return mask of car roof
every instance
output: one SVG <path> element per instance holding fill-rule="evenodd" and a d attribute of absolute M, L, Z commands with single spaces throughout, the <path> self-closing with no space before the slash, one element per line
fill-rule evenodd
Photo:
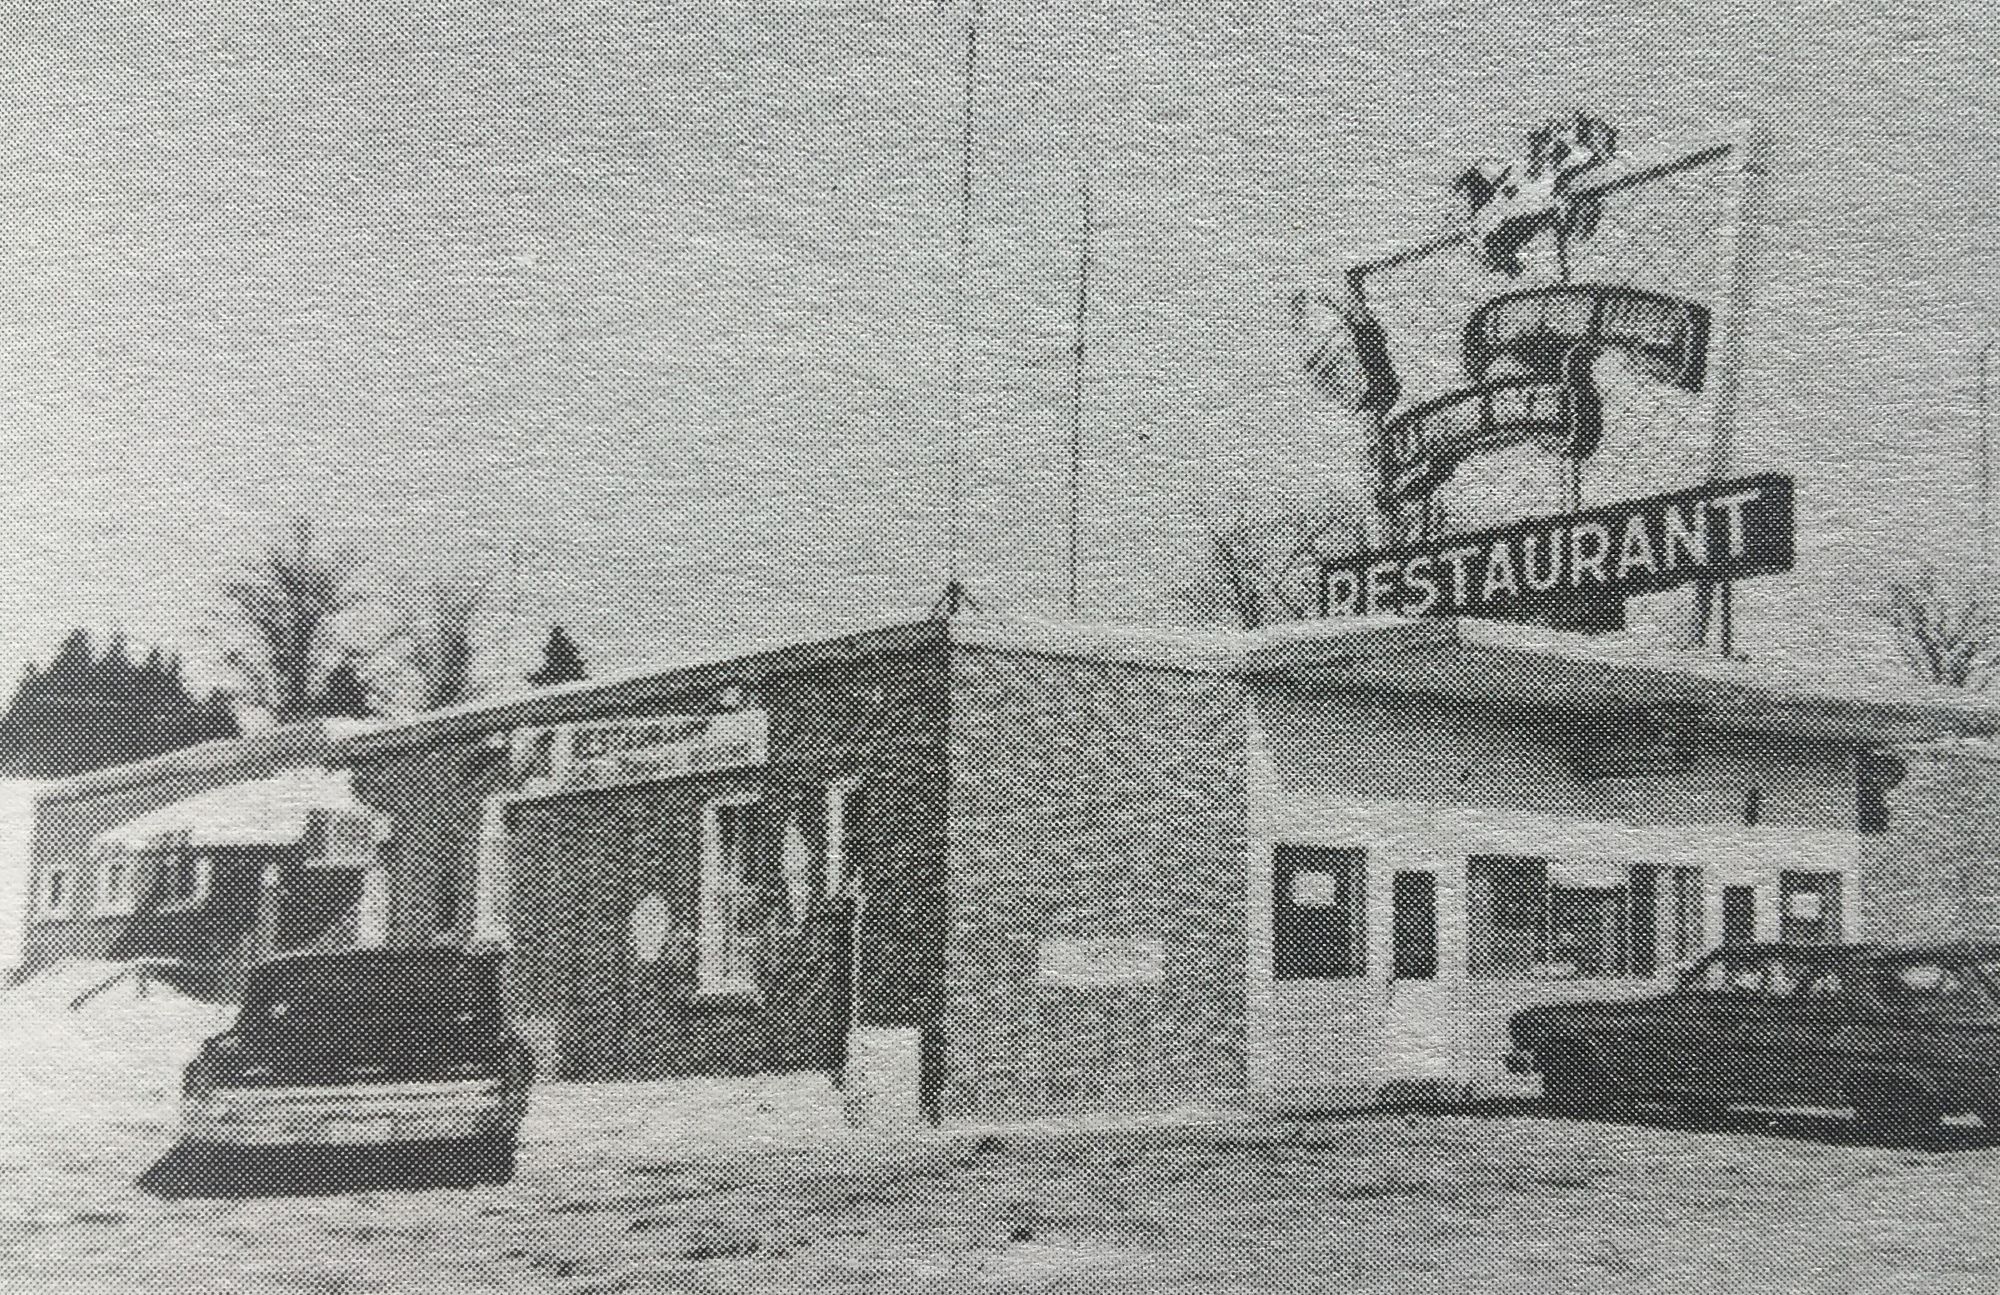
<path fill-rule="evenodd" d="M 1800 958 L 1823 959 L 1839 958 L 1896 959 L 1915 957 L 1947 960 L 2000 959 L 2000 942 L 1964 940 L 1946 941 L 1865 941 L 1834 944 L 1791 941 L 1758 941 L 1719 946 L 1712 952 L 1725 955 L 1767 955 L 1777 953 Z"/>
<path fill-rule="evenodd" d="M 384 947 L 302 952 L 279 955 L 260 961 L 251 968 L 252 972 L 298 968 L 380 965 L 389 968 L 425 966 L 497 956 L 501 951 L 494 947 L 466 947 L 454 945 L 436 945 L 412 947 Z"/>

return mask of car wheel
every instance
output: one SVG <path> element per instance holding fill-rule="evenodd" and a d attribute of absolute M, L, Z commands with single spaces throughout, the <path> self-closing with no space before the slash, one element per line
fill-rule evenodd
<path fill-rule="evenodd" d="M 1850 1098 L 1858 1124 L 1877 1134 L 1899 1142 L 1916 1142 L 1935 1136 L 1939 1130 L 1944 1111 L 1937 1097 L 1928 1088 L 1912 1080 L 1880 1077 L 1855 1080 L 1850 1086 Z"/>
<path fill-rule="evenodd" d="M 516 1172 L 517 1150 L 517 1131 L 511 1127 L 478 1137 L 468 1144 L 466 1157 L 469 1180 L 474 1183 L 505 1183 L 511 1181 Z"/>
<path fill-rule="evenodd" d="M 1569 1044 L 1545 1049 L 1542 1065 L 1544 1105 L 1558 1114 L 1570 1116 L 1588 1115 L 1601 1107 L 1602 1095 L 1595 1069 L 1581 1045 Z"/>

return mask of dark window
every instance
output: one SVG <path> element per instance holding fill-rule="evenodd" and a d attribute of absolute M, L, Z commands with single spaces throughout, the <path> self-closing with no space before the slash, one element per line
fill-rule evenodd
<path fill-rule="evenodd" d="M 1659 888 L 1662 869 L 1652 866 L 1634 866 L 1630 871 L 1631 935 L 1630 971 L 1632 975 L 1650 978 L 1659 970 Z"/>
<path fill-rule="evenodd" d="M 1363 901 L 1366 853 L 1363 849 L 1280 844 L 1273 850 L 1273 898 L 1272 909 L 1273 975 L 1276 980 L 1351 978 L 1365 974 L 1365 907 Z"/>
<path fill-rule="evenodd" d="M 1756 939 L 1755 891 L 1753 887 L 1745 885 L 1723 887 L 1723 943 L 1728 944 L 1749 943 Z"/>
<path fill-rule="evenodd" d="M 1530 979 L 1542 958 L 1547 926 L 1548 874 L 1546 859 L 1524 857 L 1480 856 L 1468 859 L 1468 974 L 1474 978 Z"/>
<path fill-rule="evenodd" d="M 1857 790 L 1857 830 L 1864 834 L 1880 834 L 1888 831 L 1889 817 L 1888 791 L 1900 783 L 1906 773 L 1906 766 L 1900 758 L 1882 753 L 1865 753 L 1856 762 Z"/>
<path fill-rule="evenodd" d="M 434 928 L 438 933 L 456 933 L 460 919 L 460 889 L 455 872 L 448 868 L 438 874 Z"/>
<path fill-rule="evenodd" d="M 1992 1012 L 1992 1004 L 1977 986 L 1976 978 L 1959 968 L 1933 960 L 1910 959 L 1883 962 L 1876 965 L 1871 977 L 1876 996 L 1891 1009 L 1925 1015 L 1950 1016 L 1985 1016 Z"/>
<path fill-rule="evenodd" d="M 1704 944 L 1704 921 L 1703 880 L 1701 870 L 1695 867 L 1682 866 L 1672 869 L 1673 909 L 1670 947 L 1672 960 L 1678 966 L 1688 965 L 1698 956 Z"/>
<path fill-rule="evenodd" d="M 1427 980 L 1436 978 L 1438 969 L 1436 875 L 1428 871 L 1399 871 L 1394 875 L 1392 920 L 1393 978 L 1400 980 Z"/>

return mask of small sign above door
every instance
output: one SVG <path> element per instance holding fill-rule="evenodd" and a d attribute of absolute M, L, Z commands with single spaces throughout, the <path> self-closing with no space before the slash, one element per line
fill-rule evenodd
<path fill-rule="evenodd" d="M 768 715 L 762 710 L 746 710 L 707 715 L 642 717 L 519 730 L 513 736 L 513 771 L 519 796 L 544 796 L 626 786 L 764 764 L 767 757 Z"/>

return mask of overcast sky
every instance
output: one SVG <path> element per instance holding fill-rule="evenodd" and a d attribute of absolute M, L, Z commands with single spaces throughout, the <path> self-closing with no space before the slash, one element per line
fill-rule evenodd
<path fill-rule="evenodd" d="M 32 0 L 0 17 L 0 428 L 9 467 L 0 519 L 0 668 L 10 675 L 79 624 L 212 660 L 217 585 L 300 513 L 363 554 L 390 593 L 435 577 L 496 580 L 488 669 L 525 671 L 549 622 L 566 624 L 600 671 L 923 613 L 942 585 L 961 30 L 935 3 L 241 3 Z M 988 0 L 979 84 L 965 575 L 992 610 L 1059 614 L 1069 341 L 1083 176 L 1093 184 L 1097 229 L 1087 378 L 1083 614 L 1157 621 L 1203 518 L 1343 488 L 1358 472 L 1352 433 L 1297 380 L 1281 307 L 1289 293 L 1443 221 L 1450 175 L 1556 112 L 1583 107 L 1612 119 L 1638 153 L 1716 134 L 1748 114 L 1772 129 L 1777 159 L 1755 286 L 1739 463 L 1799 476 L 1803 569 L 1746 592 L 1745 647 L 1819 669 L 1871 651 L 1855 606 L 1880 569 L 1963 558 L 1976 516 L 1973 352 L 2000 327 L 2000 83 L 1992 9 L 1984 0 L 1619 0 L 1229 7 L 1206 0 L 1101 0 L 1054 17 L 1014 0 Z"/>

